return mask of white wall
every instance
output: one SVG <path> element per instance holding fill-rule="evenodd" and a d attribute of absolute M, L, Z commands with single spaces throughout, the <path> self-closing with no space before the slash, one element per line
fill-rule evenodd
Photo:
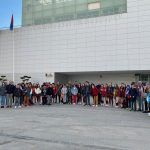
<path fill-rule="evenodd" d="M 101 71 L 117 71 L 140 70 L 150 70 L 150 41 L 150 0 L 128 0 L 128 13 L 117 15 L 100 17 L 96 18 L 79 20 L 43 25 L 26 27 L 15 29 L 15 72 L 25 74 L 31 73 L 32 74 L 44 74 L 47 72 L 66 72 Z M 12 73 L 12 33 L 8 30 L 0 31 L 0 73 Z M 40 76 L 38 80 L 42 80 Z"/>

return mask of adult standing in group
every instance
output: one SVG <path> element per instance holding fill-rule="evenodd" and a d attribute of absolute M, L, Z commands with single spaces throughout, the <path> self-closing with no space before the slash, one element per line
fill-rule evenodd
<path fill-rule="evenodd" d="M 97 90 L 98 88 L 98 104 L 100 104 L 101 106 L 102 101 L 101 96 L 102 98 L 101 93 L 101 87 L 100 80 L 96 86 Z"/>
<path fill-rule="evenodd" d="M 0 82 L 0 102 L 1 108 L 4 108 L 6 105 L 6 88 L 5 84 Z"/>
<path fill-rule="evenodd" d="M 144 88 L 141 81 L 140 82 L 139 80 L 137 89 L 138 91 L 138 95 L 137 99 L 138 103 L 138 111 L 143 111 L 144 109 L 143 105 L 144 97 Z"/>
<path fill-rule="evenodd" d="M 97 88 L 93 83 L 92 86 L 91 93 L 93 97 L 93 106 L 98 107 L 98 94 L 99 92 Z"/>
<path fill-rule="evenodd" d="M 86 81 L 85 86 L 85 92 L 86 104 L 84 105 L 88 105 L 91 106 L 90 101 L 91 88 L 89 83 L 90 82 Z"/>
<path fill-rule="evenodd" d="M 24 105 L 25 107 L 30 105 L 30 101 L 29 103 L 30 100 L 31 94 L 31 89 L 29 85 L 30 84 L 26 84 L 24 90 L 23 89 L 24 97 Z"/>
<path fill-rule="evenodd" d="M 136 102 L 137 96 L 138 94 L 137 89 L 134 82 L 133 84 L 132 82 L 131 86 L 132 86 L 129 93 L 131 96 L 130 104 L 131 108 L 131 112 L 132 110 L 136 111 Z"/>
<path fill-rule="evenodd" d="M 7 103 L 7 107 L 10 107 L 11 109 L 13 102 L 13 95 L 15 88 L 14 84 L 12 83 L 14 82 L 9 81 L 11 82 L 8 82 L 7 86 L 6 84 L 6 88 L 7 94 L 6 95 L 7 99 L 6 97 L 7 102 L 5 103 Z"/>
<path fill-rule="evenodd" d="M 107 90 L 106 85 L 105 87 L 102 83 L 101 87 L 100 92 L 101 90 L 102 101 L 104 106 L 106 106 L 106 94 Z"/>
<path fill-rule="evenodd" d="M 67 96 L 67 88 L 65 84 L 64 84 L 61 90 L 61 96 L 63 105 L 64 104 L 66 104 Z"/>
<path fill-rule="evenodd" d="M 21 85 L 17 84 L 14 91 L 14 100 L 15 108 L 20 107 L 21 107 L 20 103 L 21 93 L 22 92 L 20 88 L 20 86 Z"/>
<path fill-rule="evenodd" d="M 41 89 L 39 84 L 37 84 L 37 87 L 35 89 L 36 98 L 38 103 L 41 104 L 42 104 L 41 99 Z"/>
<path fill-rule="evenodd" d="M 52 100 L 54 93 L 52 85 L 53 84 L 49 84 L 47 90 L 46 94 L 47 96 L 47 101 L 48 105 L 51 105 L 52 104 Z"/>
<path fill-rule="evenodd" d="M 78 90 L 75 84 L 74 84 L 72 88 L 71 87 L 72 100 L 74 105 L 78 104 L 77 103 L 77 100 L 78 96 L 77 98 Z"/>

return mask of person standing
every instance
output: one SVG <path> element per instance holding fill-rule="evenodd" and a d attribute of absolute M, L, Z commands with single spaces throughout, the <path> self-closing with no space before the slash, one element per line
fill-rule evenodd
<path fill-rule="evenodd" d="M 138 99 L 137 97 L 138 105 L 138 111 L 143 111 L 143 107 L 144 93 L 144 88 L 141 81 L 139 81 L 138 84 Z"/>
<path fill-rule="evenodd" d="M 101 90 L 100 92 L 101 86 L 100 82 L 98 82 L 98 84 L 96 86 L 98 90 L 98 104 L 101 105 L 102 101 L 101 96 L 102 98 L 101 94 Z"/>
<path fill-rule="evenodd" d="M 78 90 L 75 84 L 74 84 L 72 88 L 71 87 L 71 91 L 73 104 L 74 105 L 75 105 L 77 104 L 77 100 L 78 96 L 77 98 Z"/>
<path fill-rule="evenodd" d="M 37 84 L 37 87 L 35 89 L 36 98 L 38 103 L 41 104 L 42 104 L 41 99 L 41 89 L 39 84 Z"/>
<path fill-rule="evenodd" d="M 105 87 L 102 83 L 101 89 L 100 89 L 102 97 L 103 105 L 106 106 L 106 94 L 107 90 L 106 85 Z"/>
<path fill-rule="evenodd" d="M 17 84 L 14 91 L 14 100 L 15 108 L 20 107 L 21 107 L 20 103 L 21 93 L 20 85 L 18 84 Z"/>
<path fill-rule="evenodd" d="M 130 103 L 131 98 L 130 91 L 130 85 L 127 85 L 125 95 L 125 107 L 123 108 L 131 108 Z"/>
<path fill-rule="evenodd" d="M 31 87 L 30 89 L 28 82 L 25 86 L 23 93 L 24 91 L 24 106 L 26 107 L 30 105 L 29 100 L 30 100 L 31 92 Z"/>
<path fill-rule="evenodd" d="M 98 94 L 99 92 L 97 88 L 93 83 L 92 86 L 91 93 L 93 97 L 93 106 L 98 107 Z"/>
<path fill-rule="evenodd" d="M 132 86 L 129 93 L 131 96 L 130 104 L 131 108 L 130 111 L 134 110 L 135 112 L 136 110 L 136 101 L 138 93 L 134 82 L 133 84 L 132 82 L 131 86 Z"/>
<path fill-rule="evenodd" d="M 6 105 L 6 88 L 5 84 L 0 82 L 0 102 L 1 108 L 4 108 Z"/>
<path fill-rule="evenodd" d="M 67 88 L 65 84 L 64 84 L 61 90 L 61 96 L 63 105 L 64 104 L 66 104 L 67 96 Z"/>
<path fill-rule="evenodd" d="M 6 88 L 7 94 L 6 95 L 7 99 L 6 97 L 7 103 L 7 107 L 9 108 L 10 107 L 11 108 L 13 104 L 13 94 L 15 89 L 15 85 L 14 87 L 13 82 L 8 82 L 7 86 L 6 84 Z"/>
<path fill-rule="evenodd" d="M 53 84 L 49 84 L 47 90 L 46 94 L 47 96 L 48 105 L 51 105 L 52 104 L 52 100 L 54 93 L 52 85 Z"/>
<path fill-rule="evenodd" d="M 86 103 L 86 94 L 85 90 L 86 91 L 84 82 L 81 87 L 81 93 L 82 105 L 85 105 Z"/>
<path fill-rule="evenodd" d="M 86 81 L 85 86 L 85 92 L 86 104 L 84 105 L 88 105 L 91 106 L 90 101 L 90 97 L 91 89 L 90 85 L 88 81 Z"/>

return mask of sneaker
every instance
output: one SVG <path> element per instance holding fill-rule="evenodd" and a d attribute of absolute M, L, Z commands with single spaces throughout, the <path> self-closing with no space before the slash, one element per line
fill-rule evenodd
<path fill-rule="evenodd" d="M 98 105 L 95 106 L 98 107 Z"/>
<path fill-rule="evenodd" d="M 18 106 L 13 107 L 16 109 L 17 107 Z"/>
<path fill-rule="evenodd" d="M 18 107 L 21 108 L 21 106 Z"/>

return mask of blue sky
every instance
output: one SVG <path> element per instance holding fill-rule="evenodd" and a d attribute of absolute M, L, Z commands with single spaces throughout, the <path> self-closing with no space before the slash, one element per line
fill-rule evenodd
<path fill-rule="evenodd" d="M 16 26 L 21 25 L 22 13 L 22 0 L 0 0 L 0 28 L 1 28 L 9 27 L 10 26 L 10 22 L 12 14 L 14 14 L 14 25 Z"/>

